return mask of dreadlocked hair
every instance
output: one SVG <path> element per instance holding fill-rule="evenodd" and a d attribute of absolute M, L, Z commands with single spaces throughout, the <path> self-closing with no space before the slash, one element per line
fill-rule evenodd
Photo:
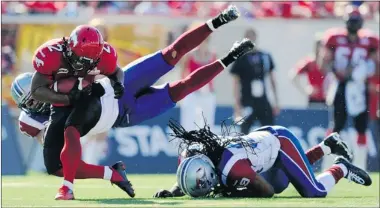
<path fill-rule="evenodd" d="M 199 130 L 186 131 L 183 126 L 176 121 L 170 119 L 168 126 L 174 132 L 170 134 L 174 139 L 176 138 L 180 139 L 180 149 L 186 149 L 194 144 L 201 144 L 202 148 L 198 151 L 201 153 L 209 157 L 213 164 L 218 164 L 221 159 L 222 154 L 224 150 L 225 145 L 221 144 L 219 141 L 219 137 L 211 131 L 209 126 L 206 123 L 203 128 L 197 129 Z"/>
<path fill-rule="evenodd" d="M 241 137 L 245 134 L 236 132 L 236 123 L 228 124 L 227 125 L 226 120 L 222 122 L 221 127 L 221 135 L 219 136 L 214 133 L 210 130 L 210 126 L 205 123 L 203 127 L 196 130 L 186 131 L 183 126 L 176 121 L 170 118 L 168 126 L 174 132 L 169 135 L 173 137 L 172 140 L 176 139 L 180 139 L 179 147 L 179 151 L 186 149 L 187 150 L 192 145 L 196 144 L 203 146 L 198 152 L 205 155 L 210 158 L 210 159 L 216 167 L 220 162 L 222 158 L 222 155 L 226 147 L 232 143 L 239 144 L 245 149 L 247 153 L 251 150 L 252 153 L 254 153 L 252 146 L 252 142 L 246 140 Z"/>

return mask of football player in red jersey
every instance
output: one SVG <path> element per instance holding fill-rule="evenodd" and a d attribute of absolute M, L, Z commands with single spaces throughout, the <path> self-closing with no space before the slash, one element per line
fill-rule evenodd
<path fill-rule="evenodd" d="M 117 65 L 117 55 L 115 49 L 110 45 L 104 41 L 102 36 L 98 30 L 94 27 L 86 25 L 80 25 L 73 30 L 69 38 L 57 39 L 50 40 L 42 45 L 37 49 L 33 58 L 33 65 L 36 71 L 33 76 L 31 87 L 31 94 L 33 98 L 39 101 L 52 104 L 50 118 L 50 122 L 44 136 L 44 155 L 46 167 L 53 167 L 48 163 L 59 159 L 61 160 L 64 179 L 63 185 L 59 190 L 56 199 L 73 199 L 72 188 L 76 172 L 81 163 L 81 150 L 80 137 L 82 134 L 82 112 L 89 107 L 87 102 L 89 94 L 88 90 L 81 90 L 83 78 L 91 83 L 93 83 L 95 75 L 102 74 L 110 77 L 115 94 L 115 98 L 118 99 L 123 95 L 124 87 L 123 88 L 124 73 Z M 68 77 L 78 77 L 77 87 L 72 89 L 69 94 L 65 94 L 57 93 L 49 87 L 56 81 Z M 113 181 L 117 184 L 124 183 L 124 186 L 130 188 L 130 184 L 125 177 L 120 177 L 118 181 Z M 49 174 L 53 174 L 62 167 L 57 167 L 47 170 Z M 60 158 L 56 158 L 51 156 L 56 150 L 61 152 Z M 121 175 L 125 175 L 124 168 L 120 166 L 118 170 Z M 57 139 L 57 135 L 64 135 L 64 141 Z M 65 142 L 62 151 L 56 147 L 61 146 L 61 142 Z"/>
<path fill-rule="evenodd" d="M 221 26 L 239 18 L 239 12 L 235 6 L 230 6 L 216 17 L 193 29 L 184 33 L 171 44 L 163 49 L 134 61 L 123 68 L 125 86 L 128 86 L 119 100 L 114 99 L 113 93 L 109 103 L 110 107 L 103 107 L 103 101 L 99 102 L 99 97 L 110 92 L 109 87 L 105 88 L 101 83 L 93 84 L 90 88 L 91 96 L 87 92 L 87 88 L 79 92 L 70 92 L 69 97 L 75 97 L 80 93 L 79 102 L 75 99 L 74 108 L 57 107 L 54 103 L 51 114 L 52 121 L 48 126 L 44 137 L 55 136 L 54 140 L 45 138 L 44 149 L 44 158 L 48 173 L 59 176 L 64 175 L 64 183 L 55 199 L 69 200 L 74 198 L 72 190 L 75 170 L 73 160 L 79 160 L 81 170 L 86 170 L 80 162 L 81 149 L 78 141 L 80 136 L 90 132 L 92 127 L 97 127 L 97 120 L 108 127 L 126 127 L 134 125 L 158 115 L 173 107 L 187 95 L 205 85 L 225 68 L 254 47 L 253 43 L 247 39 L 240 42 L 235 43 L 226 56 L 200 68 L 183 79 L 160 86 L 154 86 L 155 82 L 162 76 L 174 68 L 182 57 L 197 46 L 214 31 Z M 133 197 L 135 192 L 130 193 L 131 187 L 124 173 L 124 177 L 122 181 L 112 182 Z M 104 118 L 109 116 L 113 117 L 113 122 Z M 111 91 L 116 95 L 118 91 L 113 89 L 111 85 Z M 73 153 L 68 158 L 67 152 Z M 62 74 L 69 70 L 61 70 Z M 70 114 L 67 118 L 66 111 Z M 101 80 L 105 82 L 110 79 Z M 52 129 L 53 125 L 57 129 Z M 77 132 L 73 131 L 76 127 Z"/>
<path fill-rule="evenodd" d="M 376 54 L 379 49 L 379 37 L 371 34 L 368 30 L 362 29 L 364 21 L 359 11 L 353 7 L 348 7 L 345 17 L 346 29 L 332 29 L 326 33 L 326 36 L 323 42 L 324 46 L 322 57 L 322 64 L 321 69 L 333 72 L 337 80 L 337 84 L 332 86 L 327 94 L 327 103 L 333 107 L 333 118 L 331 122 L 332 129 L 328 131 L 339 132 L 344 128 L 348 116 L 352 116 L 355 128 L 358 133 L 357 144 L 362 147 L 366 147 L 367 139 L 365 134 L 368 124 L 368 100 L 367 79 L 374 73 L 377 58 Z"/>

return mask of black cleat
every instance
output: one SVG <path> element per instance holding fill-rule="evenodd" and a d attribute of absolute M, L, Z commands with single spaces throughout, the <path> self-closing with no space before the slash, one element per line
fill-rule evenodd
<path fill-rule="evenodd" d="M 346 176 L 344 176 L 345 178 L 358 184 L 366 186 L 370 186 L 372 183 L 372 181 L 368 173 L 367 172 L 352 164 L 346 159 L 344 157 L 340 156 L 336 158 L 334 163 L 337 164 L 342 164 L 347 167 L 348 172 Z"/>
<path fill-rule="evenodd" d="M 345 158 L 350 161 L 352 161 L 353 157 L 352 153 L 345 142 L 341 139 L 339 134 L 335 132 L 333 133 L 332 133 L 324 139 L 323 143 L 331 149 L 331 153 L 339 156 L 343 156 Z"/>
<path fill-rule="evenodd" d="M 126 174 L 126 170 L 125 166 L 123 162 L 119 161 L 120 162 L 115 163 L 111 168 L 115 170 L 121 175 L 124 180 L 123 181 L 113 182 L 111 180 L 111 184 L 115 184 L 121 189 L 125 192 L 131 197 L 135 197 L 135 192 L 133 188 L 131 183 L 130 182 L 127 178 Z"/>
<path fill-rule="evenodd" d="M 234 44 L 230 50 L 228 56 L 234 58 L 232 59 L 236 60 L 250 51 L 255 47 L 255 44 L 250 40 L 246 38 L 245 38 L 240 42 L 235 42 Z"/>
<path fill-rule="evenodd" d="M 221 23 L 221 24 L 225 24 L 232 21 L 237 19 L 240 15 L 240 13 L 238 9 L 235 5 L 230 5 L 227 9 L 223 10 L 218 16 L 217 19 L 219 19 Z"/>

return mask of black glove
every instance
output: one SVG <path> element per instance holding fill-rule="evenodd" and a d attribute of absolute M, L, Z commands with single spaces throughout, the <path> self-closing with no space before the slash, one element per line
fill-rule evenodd
<path fill-rule="evenodd" d="M 118 82 L 114 82 L 112 86 L 114 90 L 115 98 L 116 99 L 120 99 L 123 95 L 124 91 L 124 87 L 122 83 L 117 81 Z"/>
<path fill-rule="evenodd" d="M 170 191 L 166 190 L 163 190 L 163 189 L 159 191 L 152 197 L 157 198 L 162 198 L 173 197 L 173 195 Z"/>
<path fill-rule="evenodd" d="M 89 86 L 81 90 L 78 89 L 78 87 L 80 82 L 81 81 L 77 80 L 69 94 L 68 94 L 70 105 L 76 106 L 80 104 L 85 102 L 89 97 L 91 93 L 91 87 Z"/>

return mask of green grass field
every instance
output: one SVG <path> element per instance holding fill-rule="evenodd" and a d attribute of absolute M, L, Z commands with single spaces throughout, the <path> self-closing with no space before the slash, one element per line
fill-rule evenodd
<path fill-rule="evenodd" d="M 129 178 L 133 183 L 136 190 L 136 198 L 132 199 L 130 198 L 115 186 L 111 186 L 109 182 L 102 180 L 77 180 L 75 186 L 76 201 L 55 201 L 54 197 L 62 179 L 49 176 L 36 174 L 20 177 L 12 177 L 4 176 L 2 179 L 2 207 L 28 207 L 32 206 L 37 207 L 379 207 L 379 173 L 372 174 L 373 183 L 371 187 L 365 187 L 352 183 L 348 183 L 344 178 L 336 185 L 331 193 L 325 198 L 306 199 L 300 197 L 292 186 L 282 194 L 270 199 L 192 199 L 187 197 L 183 197 L 175 199 L 155 199 L 151 196 L 161 188 L 170 188 L 175 179 L 175 175 L 130 175 Z"/>

